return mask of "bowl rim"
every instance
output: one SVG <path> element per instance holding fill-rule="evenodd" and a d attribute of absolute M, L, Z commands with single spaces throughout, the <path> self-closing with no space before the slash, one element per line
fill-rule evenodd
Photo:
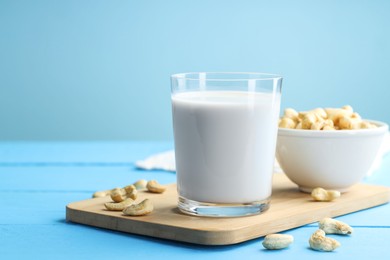
<path fill-rule="evenodd" d="M 389 125 L 384 122 L 374 120 L 364 119 L 363 120 L 376 125 L 378 128 L 361 129 L 347 130 L 326 131 L 322 130 L 312 130 L 300 129 L 278 128 L 278 136 L 289 136 L 310 137 L 321 137 L 325 138 L 330 137 L 343 137 L 366 136 L 377 135 L 382 134 L 388 131 Z"/>

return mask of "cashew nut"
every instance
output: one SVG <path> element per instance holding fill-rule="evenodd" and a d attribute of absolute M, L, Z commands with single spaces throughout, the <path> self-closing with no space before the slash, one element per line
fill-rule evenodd
<path fill-rule="evenodd" d="M 93 193 L 92 197 L 94 198 L 98 198 L 103 197 L 110 196 L 111 192 L 111 190 L 104 190 L 102 191 L 97 191 L 94 193 Z"/>
<path fill-rule="evenodd" d="M 326 237 L 324 231 L 320 229 L 319 229 L 313 233 L 309 240 L 310 247 L 315 250 L 320 251 L 332 251 L 334 250 L 341 245 L 337 240 L 330 238 Z"/>
<path fill-rule="evenodd" d="M 332 120 L 328 119 L 325 120 L 321 118 L 322 119 L 320 119 L 312 124 L 311 126 L 311 130 L 334 130 L 334 125 Z"/>
<path fill-rule="evenodd" d="M 322 130 L 324 126 L 324 121 L 316 121 L 318 122 L 314 122 L 311 126 L 310 129 L 313 130 Z"/>
<path fill-rule="evenodd" d="M 310 129 L 313 123 L 315 123 L 317 120 L 317 118 L 315 114 L 313 113 L 308 113 L 304 115 L 302 119 L 302 129 Z"/>
<path fill-rule="evenodd" d="M 355 118 L 344 116 L 339 119 L 339 125 L 340 129 L 359 129 L 360 127 L 360 119 L 356 118 Z"/>
<path fill-rule="evenodd" d="M 352 118 L 356 119 L 361 120 L 361 117 L 358 113 L 354 112 L 353 114 L 352 112 L 351 118 Z"/>
<path fill-rule="evenodd" d="M 136 187 L 137 190 L 145 189 L 147 184 L 147 180 L 141 179 L 132 184 Z"/>
<path fill-rule="evenodd" d="M 124 189 L 126 192 L 126 196 L 134 200 L 137 198 L 138 191 L 137 190 L 135 186 L 133 185 L 127 185 L 129 186 L 125 186 Z"/>
<path fill-rule="evenodd" d="M 147 186 L 146 186 L 148 190 L 149 191 L 155 193 L 163 193 L 166 189 L 166 187 L 160 184 L 155 180 L 150 180 L 149 182 L 148 180 Z"/>
<path fill-rule="evenodd" d="M 141 202 L 142 203 L 137 204 L 134 204 L 127 207 L 123 210 L 123 214 L 125 215 L 134 216 L 139 216 L 148 214 L 152 212 L 154 208 L 153 205 L 149 199 L 146 199 Z"/>
<path fill-rule="evenodd" d="M 288 117 L 283 117 L 280 122 L 279 125 L 280 127 L 285 128 L 289 128 L 294 129 L 296 126 L 296 122 L 292 119 Z"/>
<path fill-rule="evenodd" d="M 114 202 L 108 202 L 104 204 L 107 210 L 114 211 L 121 211 L 132 204 L 135 201 L 129 197 L 121 202 L 116 203 Z"/>
<path fill-rule="evenodd" d="M 328 218 L 323 218 L 319 223 L 319 228 L 325 232 L 327 234 L 352 234 L 353 230 L 349 225 L 345 223 L 334 219 Z"/>
<path fill-rule="evenodd" d="M 270 234 L 268 235 L 267 235 L 262 243 L 263 246 L 267 249 L 273 250 L 282 249 L 288 247 L 294 240 L 293 236 L 284 234 Z"/>
<path fill-rule="evenodd" d="M 124 189 L 118 188 L 114 188 L 116 189 L 112 190 L 110 195 L 112 200 L 115 202 L 121 202 L 125 200 L 127 196 L 126 195 L 126 191 Z"/>
<path fill-rule="evenodd" d="M 345 105 L 341 108 L 348 111 L 353 112 L 353 108 L 349 105 Z"/>
<path fill-rule="evenodd" d="M 140 179 L 133 184 L 125 187 L 120 191 L 120 189 L 122 188 L 116 188 L 109 190 L 98 191 L 94 193 L 93 193 L 92 197 L 95 198 L 110 196 L 112 194 L 111 193 L 119 191 L 123 194 L 123 195 L 127 193 L 130 198 L 136 199 L 136 197 L 137 191 L 133 191 L 133 188 L 129 186 L 133 186 L 134 188 L 134 190 L 138 190 L 145 189 L 146 187 L 147 181 L 143 179 Z"/>
<path fill-rule="evenodd" d="M 92 197 L 95 198 L 110 196 L 112 192 L 114 192 L 120 190 L 120 188 L 113 188 L 115 189 L 108 190 L 98 191 L 94 193 Z"/>
<path fill-rule="evenodd" d="M 328 116 L 327 115 L 326 111 L 322 108 L 317 108 L 310 111 L 310 112 L 315 114 L 316 115 L 318 119 L 324 119 Z"/>
<path fill-rule="evenodd" d="M 302 122 L 299 122 L 296 126 L 295 130 L 296 129 L 302 129 Z"/>
<path fill-rule="evenodd" d="M 368 122 L 364 121 L 362 121 L 361 123 L 360 121 L 359 128 L 362 129 L 376 128 L 377 126 Z"/>
<path fill-rule="evenodd" d="M 376 125 L 362 120 L 359 114 L 355 112 L 351 106 L 347 105 L 340 108 L 318 108 L 308 111 L 302 112 L 298 112 L 293 109 L 289 108 L 285 109 L 284 115 L 279 121 L 279 128 L 301 129 L 322 130 L 339 130 L 362 129 L 373 128 L 377 127 Z"/>
<path fill-rule="evenodd" d="M 325 125 L 322 130 L 335 130 L 337 129 L 333 126 Z"/>
<path fill-rule="evenodd" d="M 289 118 L 293 120 L 295 122 L 299 121 L 298 120 L 298 115 L 299 115 L 297 111 L 291 108 L 288 108 L 284 110 L 284 118 Z"/>
<path fill-rule="evenodd" d="M 325 110 L 327 114 L 327 118 L 331 119 L 334 123 L 336 125 L 340 124 L 339 123 L 340 118 L 345 117 L 351 117 L 352 113 L 352 110 L 335 108 L 325 108 Z"/>
<path fill-rule="evenodd" d="M 340 197 L 341 195 L 342 194 L 338 191 L 334 190 L 326 190 L 322 188 L 316 188 L 312 190 L 311 194 L 312 198 L 316 201 L 332 201 L 335 199 Z"/>

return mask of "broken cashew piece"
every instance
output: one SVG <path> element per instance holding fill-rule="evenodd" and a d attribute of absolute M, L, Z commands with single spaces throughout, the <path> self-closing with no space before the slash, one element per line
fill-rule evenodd
<path fill-rule="evenodd" d="M 347 235 L 352 234 L 353 230 L 349 225 L 343 222 L 330 218 L 323 218 L 319 223 L 319 228 L 325 232 L 327 234 L 338 234 Z"/>
<path fill-rule="evenodd" d="M 309 240 L 310 247 L 315 250 L 320 251 L 328 251 L 326 252 L 332 251 L 339 247 L 341 244 L 336 240 L 325 236 L 325 231 L 318 229 L 317 231 L 313 233 Z"/>
<path fill-rule="evenodd" d="M 270 234 L 268 235 L 267 235 L 262 243 L 262 244 L 266 249 L 275 250 L 287 248 L 290 244 L 294 242 L 293 236 L 284 234 Z"/>
<path fill-rule="evenodd" d="M 128 198 L 124 200 L 124 201 L 116 203 L 114 202 L 108 202 L 104 204 L 107 210 L 114 211 L 121 211 L 125 209 L 127 207 L 131 205 L 134 201 L 133 199 L 129 198 Z"/>
<path fill-rule="evenodd" d="M 147 183 L 147 187 L 148 191 L 155 193 L 163 193 L 166 189 L 166 187 L 160 184 L 155 180 L 151 180 Z"/>
<path fill-rule="evenodd" d="M 127 207 L 123 210 L 123 214 L 125 215 L 134 216 L 140 216 L 148 214 L 152 212 L 154 208 L 153 205 L 149 199 L 146 199 L 144 200 L 138 204 L 134 204 Z"/>
<path fill-rule="evenodd" d="M 326 190 L 322 188 L 316 188 L 312 190 L 311 194 L 312 198 L 316 201 L 332 201 L 341 196 L 341 194 L 339 191 L 333 190 Z"/>

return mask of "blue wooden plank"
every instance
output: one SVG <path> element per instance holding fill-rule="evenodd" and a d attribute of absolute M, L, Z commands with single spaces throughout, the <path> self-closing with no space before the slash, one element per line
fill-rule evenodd
<path fill-rule="evenodd" d="M 275 251 L 265 250 L 261 244 L 263 237 L 236 245 L 226 246 L 201 246 L 121 233 L 60 221 L 56 224 L 42 225 L 0 225 L 0 255 L 5 259 L 13 259 L 28 255 L 31 259 L 67 259 L 71 258 L 82 259 L 113 259 L 158 259 L 162 258 L 169 259 L 260 259 L 269 257 L 273 259 L 330 259 L 364 259 L 375 258 L 384 259 L 387 242 L 383 239 L 390 236 L 390 228 L 377 228 L 373 229 L 363 228 L 356 228 L 354 235 L 348 236 L 329 235 L 341 242 L 341 247 L 332 252 L 321 252 L 310 250 L 308 243 L 309 236 L 317 229 L 313 227 L 299 228 L 284 233 L 294 235 L 294 243 L 287 249 Z"/>
<path fill-rule="evenodd" d="M 60 221 L 64 221 L 65 217 L 65 206 L 71 202 L 83 200 L 90 195 L 88 193 L 72 192 L 67 192 L 0 192 L 1 200 L 1 204 L 0 225 L 49 225 L 56 224 Z"/>
<path fill-rule="evenodd" d="M 274 259 L 297 259 L 314 258 L 319 259 L 332 257 L 333 259 L 381 257 L 386 254 L 387 239 L 390 234 L 390 204 L 388 204 L 337 218 L 353 226 L 356 232 L 350 237 L 332 236 L 342 242 L 342 247 L 331 253 L 320 253 L 308 249 L 307 241 L 310 235 L 317 227 L 316 223 L 284 232 L 295 236 L 295 243 L 288 249 L 280 251 L 265 251 L 261 245 L 262 238 L 236 245 L 220 247 L 207 247 L 181 243 L 116 232 L 65 222 L 65 205 L 71 202 L 89 198 L 94 191 L 125 185 L 141 178 L 150 179 L 157 179 L 162 183 L 173 183 L 176 177 L 174 173 L 159 171 L 142 171 L 134 169 L 133 162 L 154 153 L 170 149 L 172 144 L 168 142 L 130 142 L 124 143 L 108 142 L 77 143 L 0 143 L 0 194 L 1 202 L 0 227 L 0 255 L 5 258 L 20 258 L 26 255 L 32 258 L 46 259 L 59 258 L 106 258 L 114 256 L 119 259 L 128 259 L 129 257 L 156 258 L 164 257 L 186 259 L 234 259 L 270 257 Z M 374 175 L 363 180 L 368 183 L 390 186 L 390 155 L 384 158 L 382 166 Z"/>
<path fill-rule="evenodd" d="M 125 167 L 0 167 L 0 191 L 41 191 L 45 192 L 54 191 L 66 191 L 70 192 L 75 191 L 77 192 L 82 191 L 92 193 L 98 190 L 103 190 L 128 185 L 139 179 L 155 179 L 164 184 L 176 182 L 176 176 L 173 172 L 157 171 L 144 171 L 135 169 L 133 166 Z"/>
<path fill-rule="evenodd" d="M 13 166 L 25 164 L 31 165 L 35 163 L 41 166 L 65 163 L 71 164 L 84 163 L 94 163 L 98 165 L 110 164 L 131 163 L 156 153 L 163 152 L 173 148 L 173 143 L 168 141 L 130 141 L 126 142 L 122 141 L 102 142 L 3 142 L 0 142 L 0 166 Z"/>

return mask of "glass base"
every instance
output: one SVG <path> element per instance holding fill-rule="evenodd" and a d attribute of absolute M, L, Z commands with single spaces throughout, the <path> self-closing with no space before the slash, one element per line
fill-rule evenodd
<path fill-rule="evenodd" d="M 269 209 L 270 205 L 270 198 L 263 200 L 249 203 L 237 204 L 230 204 L 208 203 L 200 202 L 192 200 L 187 199 L 183 197 L 179 196 L 178 207 L 180 211 L 186 214 L 197 216 L 212 217 L 237 217 L 255 215 L 262 213 Z"/>

